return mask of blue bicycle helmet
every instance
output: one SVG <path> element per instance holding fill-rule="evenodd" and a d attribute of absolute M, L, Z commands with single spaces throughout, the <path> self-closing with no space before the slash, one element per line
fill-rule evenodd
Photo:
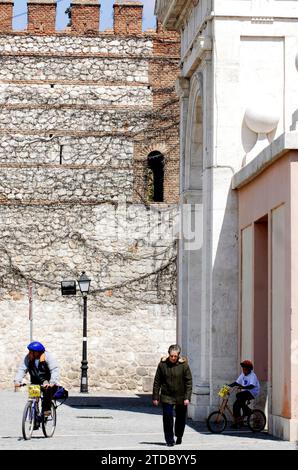
<path fill-rule="evenodd" d="M 29 351 L 45 352 L 45 348 L 42 343 L 35 341 L 33 342 L 31 342 L 27 347 Z"/>

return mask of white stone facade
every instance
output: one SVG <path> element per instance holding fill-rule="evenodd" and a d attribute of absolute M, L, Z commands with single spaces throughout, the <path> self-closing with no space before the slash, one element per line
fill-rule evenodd
<path fill-rule="evenodd" d="M 177 86 L 180 94 L 181 110 L 181 172 L 180 176 L 181 204 L 193 202 L 193 218 L 198 213 L 197 238 L 202 242 L 189 251 L 189 240 L 180 243 L 179 254 L 179 286 L 178 335 L 185 353 L 189 355 L 195 379 L 195 387 L 190 413 L 195 419 L 205 419 L 210 410 L 217 405 L 217 392 L 221 384 L 234 380 L 238 374 L 241 355 L 241 307 L 239 293 L 239 255 L 237 197 L 231 186 L 233 174 L 250 161 L 265 147 L 282 133 L 296 128 L 298 101 L 298 81 L 295 60 L 298 49 L 297 21 L 298 15 L 297 1 L 249 0 L 195 0 L 156 0 L 156 13 L 166 27 L 180 31 L 182 36 L 181 73 Z"/>

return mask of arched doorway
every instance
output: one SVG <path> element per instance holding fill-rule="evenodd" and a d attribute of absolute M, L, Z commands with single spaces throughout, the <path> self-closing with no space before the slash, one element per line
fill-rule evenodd
<path fill-rule="evenodd" d="M 205 413 L 205 407 L 209 405 L 209 368 L 208 364 L 209 350 L 209 325 L 207 299 L 208 294 L 206 270 L 207 263 L 206 254 L 206 239 L 203 240 L 204 220 L 206 209 L 205 201 L 206 195 L 206 186 L 204 182 L 204 162 L 205 158 L 204 125 L 204 108 L 200 75 L 196 73 L 192 80 L 190 93 L 188 113 L 184 139 L 185 143 L 184 153 L 181 203 L 182 223 L 182 238 L 179 245 L 179 289 L 178 302 L 179 306 L 178 315 L 178 341 L 182 343 L 182 348 L 189 358 L 194 380 L 194 393 L 190 410 L 190 415 L 198 418 Z"/>

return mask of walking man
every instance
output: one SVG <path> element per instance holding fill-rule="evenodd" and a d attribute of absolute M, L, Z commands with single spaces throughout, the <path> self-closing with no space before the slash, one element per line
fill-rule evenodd
<path fill-rule="evenodd" d="M 181 349 L 179 345 L 175 344 L 170 346 L 168 352 L 168 356 L 161 359 L 156 371 L 153 388 L 153 405 L 158 406 L 161 401 L 163 412 L 163 426 L 166 444 L 168 446 L 175 446 L 174 433 L 176 437 L 176 445 L 181 444 L 186 422 L 187 408 L 190 402 L 192 391 L 192 377 L 187 358 L 180 357 Z M 176 414 L 175 425 L 174 424 L 174 409 Z"/>

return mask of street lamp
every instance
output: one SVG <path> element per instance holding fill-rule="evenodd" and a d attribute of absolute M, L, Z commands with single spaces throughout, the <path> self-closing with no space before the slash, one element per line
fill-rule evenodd
<path fill-rule="evenodd" d="M 77 281 L 83 298 L 83 340 L 82 351 L 81 372 L 81 376 L 80 393 L 88 393 L 88 376 L 87 372 L 88 368 L 87 351 L 87 297 L 89 290 L 91 281 L 88 277 L 84 271 L 81 275 Z M 62 295 L 76 295 L 76 281 L 61 281 L 61 289 Z"/>
<path fill-rule="evenodd" d="M 87 296 L 89 291 L 91 280 L 87 276 L 85 272 L 83 272 L 78 280 L 79 287 L 83 297 L 84 306 L 83 309 L 83 340 L 82 351 L 81 374 L 81 379 L 80 392 L 84 393 L 88 393 L 88 376 L 87 369 L 88 371 L 87 348 Z"/>

